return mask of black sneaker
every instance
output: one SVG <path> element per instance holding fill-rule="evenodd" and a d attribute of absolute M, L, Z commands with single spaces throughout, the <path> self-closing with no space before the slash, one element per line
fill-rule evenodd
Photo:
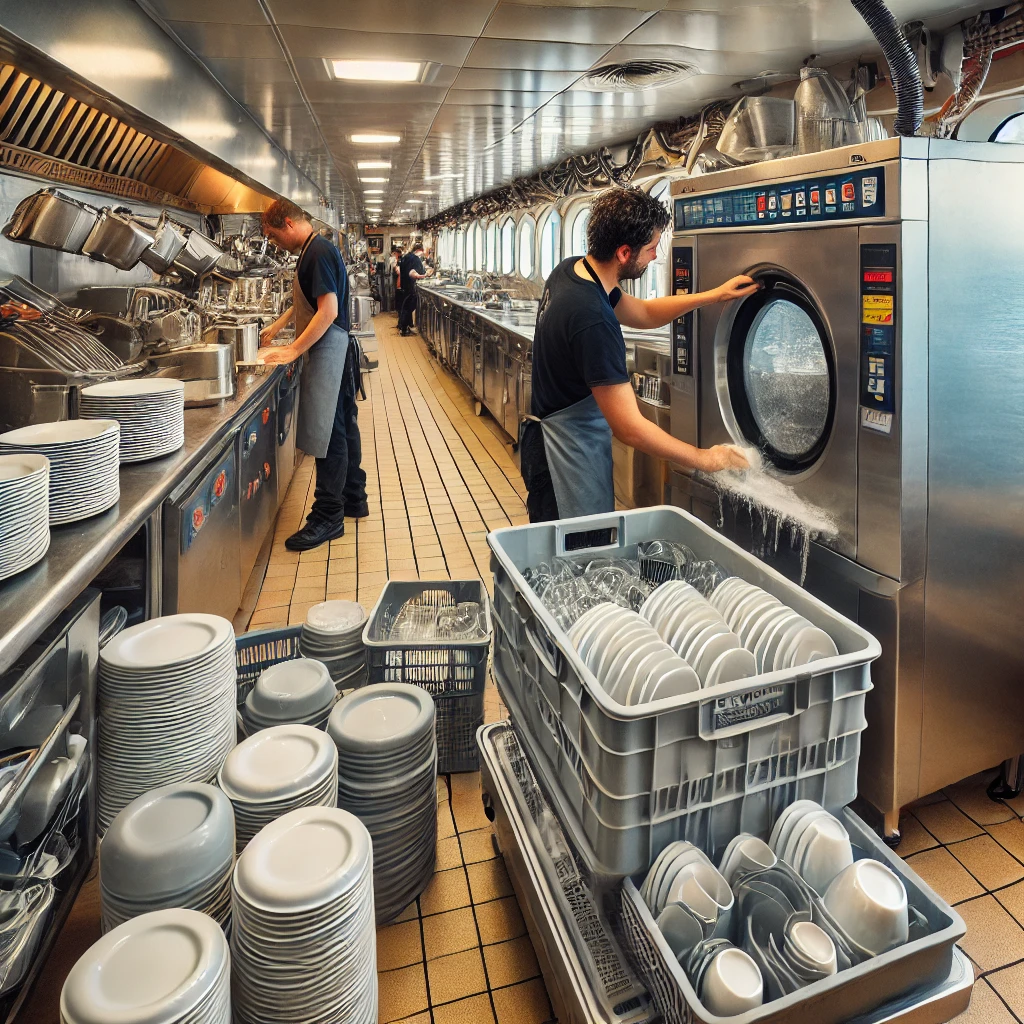
<path fill-rule="evenodd" d="M 368 517 L 370 514 L 367 501 L 362 503 L 351 505 L 345 505 L 344 510 L 345 517 L 358 519 Z"/>
<path fill-rule="evenodd" d="M 286 539 L 285 546 L 288 550 L 295 551 L 311 550 L 331 540 L 340 538 L 344 533 L 344 521 L 334 522 L 316 520 L 312 521 L 307 520 L 305 526 L 300 530 Z"/>

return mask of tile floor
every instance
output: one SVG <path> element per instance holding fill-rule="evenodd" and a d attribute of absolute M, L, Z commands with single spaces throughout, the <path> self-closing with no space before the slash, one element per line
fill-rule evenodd
<path fill-rule="evenodd" d="M 367 396 L 359 411 L 372 514 L 327 547 L 300 555 L 287 552 L 282 541 L 301 524 L 312 497 L 312 461 L 299 466 L 278 519 L 272 551 L 249 629 L 301 623 L 310 604 L 331 597 L 355 599 L 371 608 L 388 578 L 483 578 L 491 586 L 486 532 L 497 527 L 525 522 L 525 488 L 501 435 L 491 420 L 476 417 L 467 391 L 432 360 L 419 338 L 400 339 L 390 315 L 376 318 L 380 368 L 364 376 Z M 536 959 L 501 859 L 496 857 L 480 802 L 477 772 L 439 778 L 437 873 L 423 894 L 397 921 L 377 931 L 381 1024 L 546 1024 L 553 1016 Z M 903 814 L 900 854 L 965 917 L 969 930 L 962 945 L 979 975 L 971 1005 L 958 1024 L 1024 1024 L 1024 798 L 996 805 L 984 793 L 990 772 L 918 802 Z M 61 983 L 75 960 L 100 934 L 95 872 L 81 895 L 24 1013 L 31 1024 L 55 1021 Z M 488 681 L 484 714 L 489 722 L 504 716 L 493 682 Z"/>

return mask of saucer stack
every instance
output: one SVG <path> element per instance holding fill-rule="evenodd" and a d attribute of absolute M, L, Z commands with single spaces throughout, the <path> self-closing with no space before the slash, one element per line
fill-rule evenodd
<path fill-rule="evenodd" d="M 22 452 L 45 456 L 50 462 L 49 499 L 49 521 L 52 526 L 92 517 L 108 509 L 119 500 L 119 425 L 115 420 L 92 420 L 72 420 L 38 424 L 0 434 L 0 454 Z"/>
<path fill-rule="evenodd" d="M 48 550 L 50 540 L 49 521 L 49 460 L 43 456 L 32 454 L 0 454 L 0 580 L 14 575 L 37 563 Z"/>
<path fill-rule="evenodd" d="M 366 829 L 354 816 L 338 808 L 312 807 L 294 810 L 264 828 L 240 856 L 234 871 L 232 893 L 233 932 L 231 941 L 235 1024 L 306 1024 L 313 1021 L 373 1024 L 377 1021 L 377 987 L 371 842 Z"/>
<path fill-rule="evenodd" d="M 230 888 L 235 852 L 234 817 L 230 800 L 216 787 L 198 782 L 160 787 L 133 801 L 118 814 L 103 838 L 100 862 L 100 887 L 104 933 L 131 919 L 152 911 L 170 908 L 185 908 L 205 913 L 228 931 L 230 924 Z"/>
<path fill-rule="evenodd" d="M 258 732 L 235 747 L 228 755 L 218 775 L 218 784 L 234 806 L 236 847 L 239 854 L 254 836 L 265 826 L 296 808 L 312 806 L 336 807 L 338 780 L 338 750 L 325 733 L 308 725 L 278 725 Z"/>
<path fill-rule="evenodd" d="M 81 393 L 80 415 L 84 419 L 114 419 L 120 423 L 120 463 L 143 461 L 163 456 L 181 448 L 184 443 L 184 385 L 182 381 L 163 378 L 143 378 L 102 383 L 84 388 Z"/>
<path fill-rule="evenodd" d="M 334 683 L 326 667 L 320 662 L 304 658 L 297 658 L 278 663 L 263 671 L 247 697 L 240 713 L 243 730 L 248 737 L 261 730 L 286 723 L 310 725 L 318 729 L 324 729 L 337 695 Z"/>
<path fill-rule="evenodd" d="M 219 616 L 188 612 L 150 620 L 118 633 L 100 652 L 98 692 L 98 820 L 101 835 L 125 805 L 154 788 L 178 782 L 212 782 L 236 739 L 236 681 L 235 640 L 232 624 Z"/>
<path fill-rule="evenodd" d="M 186 909 L 167 909 L 137 917 L 110 931 L 91 946 L 70 971 L 62 989 L 60 1003 L 60 1024 L 203 1024 L 231 1024 L 231 958 L 227 940 L 217 923 L 202 913 Z"/>
<path fill-rule="evenodd" d="M 299 640 L 299 651 L 305 657 L 318 660 L 326 666 L 339 691 L 362 686 L 366 681 L 365 649 L 362 640 L 362 632 L 367 620 L 367 613 L 359 603 L 340 600 L 330 600 L 313 605 L 308 611 Z"/>
<path fill-rule="evenodd" d="M 327 731 L 338 747 L 338 805 L 358 816 L 372 836 L 374 896 L 378 923 L 390 921 L 421 893 L 433 874 L 436 849 L 436 782 L 437 756 L 434 703 L 428 692 L 410 684 L 388 683 L 368 685 L 344 697 L 332 711 Z"/>

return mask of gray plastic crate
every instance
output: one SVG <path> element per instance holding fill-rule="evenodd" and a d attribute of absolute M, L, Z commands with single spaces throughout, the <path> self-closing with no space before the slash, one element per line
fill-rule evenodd
<path fill-rule="evenodd" d="M 667 842 L 701 833 L 714 848 L 742 829 L 763 833 L 786 804 L 806 795 L 835 812 L 854 800 L 866 695 L 871 689 L 869 665 L 881 652 L 871 635 L 687 513 L 668 506 L 506 529 L 489 534 L 494 576 L 495 674 L 504 694 L 531 733 L 544 758 L 543 770 L 559 786 L 597 857 L 596 870 L 624 876 L 644 868 Z M 657 703 L 627 707 L 611 700 L 524 579 L 521 571 L 555 557 L 635 556 L 637 543 L 655 539 L 677 540 L 778 597 L 834 637 L 840 654 L 805 667 L 772 673 Z M 594 537 L 611 543 L 585 547 Z"/>
<path fill-rule="evenodd" d="M 439 774 L 477 770 L 479 766 L 479 752 L 476 742 L 476 732 L 484 718 L 484 695 L 492 631 L 491 605 L 483 582 L 477 579 L 458 581 L 446 580 L 388 581 L 369 617 L 363 633 L 369 683 L 402 682 L 419 686 L 430 693 L 435 702 Z M 478 640 L 451 642 L 434 640 L 420 641 L 405 640 L 393 641 L 383 639 L 383 623 L 387 617 L 394 616 L 406 601 L 428 591 L 448 591 L 455 602 L 470 601 L 480 603 L 484 610 L 486 635 Z"/>
<path fill-rule="evenodd" d="M 848 808 L 839 814 L 854 844 L 856 860 L 868 856 L 887 864 L 904 882 L 910 903 L 926 916 L 931 933 L 739 1016 L 728 1018 L 734 1024 L 842 1024 L 922 986 L 937 985 L 948 977 L 953 961 L 954 947 L 967 931 L 962 918 L 942 900 Z M 724 1019 L 707 1012 L 660 932 L 638 890 L 643 876 L 625 879 L 620 891 L 624 950 L 647 987 L 667 1024 L 720 1024 Z"/>

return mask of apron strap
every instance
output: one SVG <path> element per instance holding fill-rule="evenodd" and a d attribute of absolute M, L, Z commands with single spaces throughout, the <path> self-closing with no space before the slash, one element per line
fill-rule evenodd
<path fill-rule="evenodd" d="M 600 289 L 602 294 L 611 307 L 611 301 L 608 293 L 605 289 L 605 286 L 596 273 L 586 256 L 582 256 L 582 263 L 590 276 Z"/>

